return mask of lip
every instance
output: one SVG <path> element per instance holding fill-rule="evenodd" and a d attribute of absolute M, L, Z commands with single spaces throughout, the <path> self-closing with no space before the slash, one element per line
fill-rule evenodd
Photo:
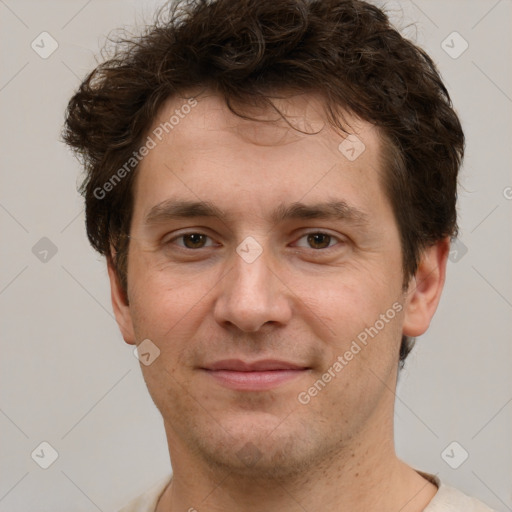
<path fill-rule="evenodd" d="M 272 389 L 301 376 L 311 368 L 284 361 L 270 359 L 251 362 L 247 362 L 237 359 L 227 359 L 210 364 L 201 369 L 213 378 L 220 384 L 231 389 L 249 391 L 260 391 Z"/>
<path fill-rule="evenodd" d="M 285 370 L 301 370 L 306 369 L 306 367 L 280 360 L 268 359 L 251 362 L 246 362 L 239 359 L 228 359 L 224 360 L 221 360 L 205 366 L 204 369 L 213 371 L 228 370 L 226 371 L 247 372 L 270 371 Z"/>

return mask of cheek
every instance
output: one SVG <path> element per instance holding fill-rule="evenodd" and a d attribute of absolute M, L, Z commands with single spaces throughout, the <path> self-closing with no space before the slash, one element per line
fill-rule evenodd
<path fill-rule="evenodd" d="M 338 335 L 353 335 L 369 325 L 373 325 L 392 305 L 396 301 L 400 299 L 400 282 L 393 276 L 385 275 L 382 270 L 376 269 L 367 264 L 358 268 L 348 270 L 344 269 L 339 272 L 305 280 L 300 287 L 295 285 L 294 290 L 303 302 L 322 320 L 329 324 Z"/>
<path fill-rule="evenodd" d="M 149 365 L 141 364 L 141 370 L 151 396 L 159 408 L 166 407 L 176 408 L 183 399 L 183 389 L 187 388 L 190 375 L 187 354 L 191 346 L 191 341 L 197 339 L 197 333 L 205 314 L 204 303 L 201 299 L 204 294 L 204 288 L 192 285 L 179 276 L 172 279 L 164 273 L 154 272 L 147 268 L 145 271 L 139 271 L 139 275 L 132 280 L 134 293 L 130 305 L 135 334 L 138 341 L 149 339 L 158 348 L 158 357 Z"/>
<path fill-rule="evenodd" d="M 336 315 L 336 322 L 331 324 L 337 335 L 332 335 L 324 345 L 324 355 L 322 368 L 312 376 L 309 386 L 302 388 L 300 398 L 304 401 L 310 399 L 308 413 L 321 421 L 329 415 L 336 418 L 337 424 L 344 424 L 349 435 L 357 435 L 357 429 L 351 433 L 351 427 L 363 424 L 382 400 L 389 405 L 394 401 L 389 391 L 394 388 L 399 349 L 402 317 L 401 305 L 396 302 L 385 307 L 380 307 L 379 301 L 369 302 L 361 297 L 359 303 L 355 301 L 344 310 L 332 311 Z M 320 381 L 328 381 L 325 387 Z"/>
<path fill-rule="evenodd" d="M 317 339 L 322 341 L 322 373 L 330 370 L 337 375 L 329 386 L 333 394 L 325 393 L 325 401 L 338 400 L 342 397 L 353 405 L 366 396 L 375 395 L 389 379 L 397 362 L 403 318 L 400 289 L 401 281 L 373 269 L 373 273 L 367 266 L 364 271 L 342 274 L 327 280 L 316 280 L 316 285 L 303 288 L 301 297 L 307 305 L 304 311 L 310 310 L 310 326 L 316 326 L 313 333 Z M 355 397 L 352 398 L 346 394 L 349 385 Z M 316 379 L 323 376 L 315 375 Z"/>
<path fill-rule="evenodd" d="M 163 348 L 173 340 L 177 341 L 183 338 L 186 330 L 190 330 L 204 313 L 205 293 L 214 285 L 215 281 L 209 284 L 206 279 L 198 278 L 165 268 L 160 268 L 152 265 L 150 258 L 134 251 L 130 261 L 128 286 L 131 312 L 135 331 L 138 339 L 149 338 Z"/>

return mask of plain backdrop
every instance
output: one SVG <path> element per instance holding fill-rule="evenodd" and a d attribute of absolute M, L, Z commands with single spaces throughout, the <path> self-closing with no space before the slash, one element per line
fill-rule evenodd
<path fill-rule="evenodd" d="M 1 168 L 0 213 L 1 238 L 0 301 L 1 314 L 0 411 L 1 446 L 0 512 L 113 511 L 171 471 L 161 418 L 149 396 L 131 346 L 124 344 L 112 315 L 105 263 L 87 244 L 82 201 L 76 190 L 82 176 L 79 164 L 59 139 L 65 107 L 81 78 L 95 65 L 95 57 L 112 29 L 149 23 L 159 2 L 127 0 L 0 0 L 0 162 Z M 400 376 L 396 404 L 396 442 L 399 455 L 416 468 L 439 475 L 442 480 L 482 499 L 498 511 L 512 510 L 512 343 L 512 233 L 511 224 L 512 2 L 508 0 L 421 0 L 386 3 L 399 29 L 427 50 L 439 66 L 467 135 L 467 153 L 460 180 L 460 237 L 449 262 L 447 283 L 438 312 L 427 334 L 421 337 Z M 58 457 L 48 469 L 41 468 L 42 455 L 50 458 L 54 449 Z"/>

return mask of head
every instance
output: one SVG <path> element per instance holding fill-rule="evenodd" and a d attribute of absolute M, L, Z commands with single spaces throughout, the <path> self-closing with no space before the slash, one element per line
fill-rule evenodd
<path fill-rule="evenodd" d="M 199 443 L 212 462 L 231 464 L 225 448 L 233 438 L 279 457 L 296 460 L 333 449 L 324 442 L 331 421 L 345 426 L 338 441 L 355 437 L 391 400 L 383 395 L 411 349 L 413 338 L 426 330 L 441 294 L 449 239 L 456 235 L 456 178 L 463 156 L 464 136 L 447 91 L 429 55 L 399 34 L 379 8 L 358 0 L 223 0 L 211 1 L 183 1 L 161 10 L 157 21 L 142 36 L 117 42 L 113 55 L 86 78 L 68 105 L 64 139 L 82 158 L 87 174 L 81 190 L 85 196 L 87 232 L 92 245 L 107 258 L 115 312 L 126 342 L 135 344 L 149 338 L 161 355 L 143 371 L 151 393 L 175 437 Z M 304 370 L 296 377 L 262 393 L 229 388 L 209 380 L 216 361 L 243 358 L 247 360 L 285 359 Z M 328 371 L 329 385 L 302 395 L 307 404 L 288 399 L 313 386 Z M 355 357 L 338 371 L 332 365 L 349 350 Z M 290 439 L 305 439 L 292 458 Z M 257 257 L 250 262 L 242 257 L 245 251 Z"/>

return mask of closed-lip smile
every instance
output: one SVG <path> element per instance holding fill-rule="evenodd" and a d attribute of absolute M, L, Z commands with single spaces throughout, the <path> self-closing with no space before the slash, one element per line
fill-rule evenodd
<path fill-rule="evenodd" d="M 286 361 L 270 359 L 249 362 L 238 359 L 225 359 L 206 365 L 200 368 L 215 379 L 219 384 L 232 389 L 243 391 L 261 391 L 271 389 L 300 376 L 311 368 Z"/>

